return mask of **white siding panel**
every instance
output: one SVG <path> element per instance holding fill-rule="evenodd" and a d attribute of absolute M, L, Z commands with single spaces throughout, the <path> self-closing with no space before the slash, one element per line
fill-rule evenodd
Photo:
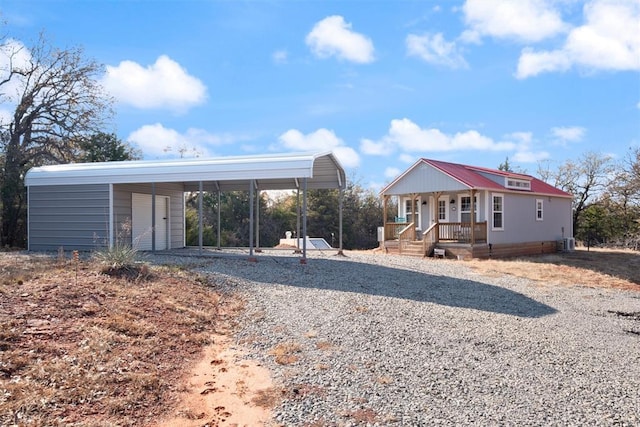
<path fill-rule="evenodd" d="M 445 174 L 426 164 L 420 164 L 413 169 L 394 185 L 390 187 L 385 191 L 384 195 L 398 195 L 416 193 L 426 193 L 438 191 L 444 192 L 451 191 L 457 191 L 468 190 L 467 186 Z"/>

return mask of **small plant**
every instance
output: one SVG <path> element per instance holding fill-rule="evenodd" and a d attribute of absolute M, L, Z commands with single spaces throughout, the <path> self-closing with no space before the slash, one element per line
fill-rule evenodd
<path fill-rule="evenodd" d="M 147 279 L 150 275 L 150 271 L 147 265 L 142 263 L 140 255 L 136 244 L 128 244 L 131 228 L 131 224 L 130 220 L 126 220 L 121 225 L 121 230 L 116 237 L 115 242 L 112 246 L 106 246 L 97 250 L 93 254 L 93 258 L 103 266 L 102 272 L 113 276 L 124 277 L 137 280 L 142 279 Z"/>

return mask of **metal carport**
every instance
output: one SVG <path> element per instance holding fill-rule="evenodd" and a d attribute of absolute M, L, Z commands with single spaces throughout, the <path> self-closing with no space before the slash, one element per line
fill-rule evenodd
<path fill-rule="evenodd" d="M 293 153 L 246 156 L 165 160 L 152 160 L 50 165 L 33 168 L 27 172 L 25 179 L 28 195 L 28 235 L 29 249 L 53 245 L 57 236 L 73 231 L 70 227 L 82 228 L 82 224 L 89 224 L 88 218 L 93 214 L 96 219 L 82 231 L 85 241 L 92 227 L 96 228 L 100 208 L 104 209 L 108 225 L 106 240 L 109 245 L 113 245 L 118 224 L 114 206 L 114 187 L 132 186 L 146 186 L 151 195 L 152 237 L 152 250 L 156 249 L 155 197 L 159 187 L 168 185 L 184 192 L 199 192 L 199 248 L 202 252 L 202 195 L 204 191 L 248 191 L 250 200 L 250 228 L 249 257 L 254 260 L 254 199 L 256 191 L 294 189 L 302 192 L 302 236 L 306 236 L 307 216 L 307 189 L 339 189 L 341 194 L 345 187 L 346 179 L 344 170 L 332 152 L 316 153 Z M 342 193 L 340 198 L 339 250 L 342 251 Z M 58 229 L 60 233 L 38 243 L 39 236 Z M 83 209 L 83 197 L 86 205 L 93 201 L 96 206 L 92 212 Z M 94 191 L 105 195 L 99 201 L 90 200 Z M 306 238 L 303 242 L 301 262 L 306 262 Z M 66 246 L 73 245 L 74 240 L 70 239 Z M 71 196 L 72 191 L 83 196 Z"/>

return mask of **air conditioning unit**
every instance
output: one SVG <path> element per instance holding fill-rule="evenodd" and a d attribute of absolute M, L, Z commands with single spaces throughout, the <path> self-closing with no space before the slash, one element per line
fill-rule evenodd
<path fill-rule="evenodd" d="M 575 250 L 575 240 L 572 236 L 571 238 L 565 238 L 564 241 L 564 251 L 569 252 L 571 252 Z"/>

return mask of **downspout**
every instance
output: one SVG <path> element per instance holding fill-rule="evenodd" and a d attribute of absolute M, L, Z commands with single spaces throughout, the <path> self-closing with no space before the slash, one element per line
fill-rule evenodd
<path fill-rule="evenodd" d="M 114 228 L 115 230 L 114 221 L 114 212 L 113 203 L 114 205 L 113 185 L 111 182 L 109 185 L 109 205 L 108 220 L 109 222 L 107 231 L 109 236 L 108 245 L 109 249 L 114 247 Z"/>

